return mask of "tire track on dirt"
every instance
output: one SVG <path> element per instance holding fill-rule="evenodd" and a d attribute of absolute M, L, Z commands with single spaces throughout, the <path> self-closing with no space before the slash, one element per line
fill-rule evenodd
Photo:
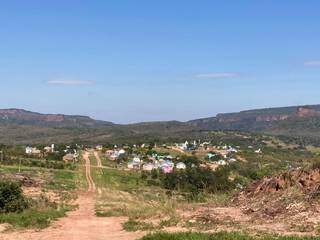
<path fill-rule="evenodd" d="M 83 157 L 85 161 L 86 177 L 86 178 L 88 185 L 88 191 L 91 192 L 96 190 L 96 187 L 91 175 L 91 164 L 89 156 L 90 154 L 89 152 L 85 152 L 83 155 Z"/>
<path fill-rule="evenodd" d="M 102 162 L 98 152 L 96 151 L 94 151 L 94 155 L 97 161 L 97 167 L 101 167 L 100 168 L 102 167 Z"/>
<path fill-rule="evenodd" d="M 48 228 L 41 230 L 28 230 L 0 233 L 0 240 L 101 240 L 105 239 L 128 240 L 133 240 L 141 237 L 146 234 L 142 232 L 127 232 L 123 230 L 122 224 L 128 220 L 127 217 L 107 217 L 105 218 L 97 217 L 95 213 L 95 193 L 96 187 L 91 175 L 90 152 L 87 151 L 83 153 L 83 158 L 85 162 L 86 179 L 88 184 L 88 190 L 85 192 L 79 192 L 79 196 L 76 203 L 79 207 L 75 211 L 68 212 L 67 217 L 62 218 L 55 222 Z"/>

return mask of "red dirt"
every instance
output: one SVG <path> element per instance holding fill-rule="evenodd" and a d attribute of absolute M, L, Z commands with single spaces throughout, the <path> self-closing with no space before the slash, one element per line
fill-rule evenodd
<path fill-rule="evenodd" d="M 49 228 L 40 231 L 32 230 L 19 231 L 0 234 L 0 240 L 104 240 L 108 239 L 125 240 L 132 240 L 140 238 L 144 235 L 142 232 L 137 232 L 133 233 L 125 232 L 122 228 L 122 224 L 128 219 L 124 217 L 118 217 L 100 218 L 95 215 L 95 185 L 91 176 L 89 153 L 85 152 L 83 156 L 86 163 L 86 176 L 88 183 L 88 191 L 86 192 L 79 193 L 79 197 L 76 203 L 79 205 L 78 209 L 69 213 L 65 218 L 60 219 L 52 224 Z"/>

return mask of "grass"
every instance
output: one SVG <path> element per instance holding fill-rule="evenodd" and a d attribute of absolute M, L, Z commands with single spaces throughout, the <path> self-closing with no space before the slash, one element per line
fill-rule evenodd
<path fill-rule="evenodd" d="M 112 168 L 116 168 L 117 166 L 117 162 L 114 160 L 112 160 L 106 156 L 107 155 L 101 152 L 99 150 L 98 153 L 100 157 L 102 165 L 108 167 Z"/>
<path fill-rule="evenodd" d="M 157 224 L 160 224 L 160 219 L 176 219 L 176 211 L 177 207 L 176 200 L 167 196 L 164 190 L 158 187 L 151 187 L 147 186 L 146 182 L 141 178 L 140 173 L 130 171 L 126 171 L 114 169 L 100 169 L 92 168 L 92 174 L 97 187 L 99 188 L 96 205 L 96 215 L 100 217 L 122 216 L 126 216 L 131 219 L 126 223 L 125 228 L 133 230 L 134 229 L 142 229 L 151 228 L 150 222 L 145 222 L 146 220 L 157 219 Z M 171 223 L 169 222 L 162 222 L 163 225 Z"/>
<path fill-rule="evenodd" d="M 75 177 L 76 173 L 73 171 L 59 170 L 61 171 L 55 171 L 53 174 L 53 180 L 48 183 L 50 184 L 47 185 L 50 189 L 66 191 L 75 190 L 76 188 L 76 184 L 75 180 L 76 176 Z"/>
<path fill-rule="evenodd" d="M 288 236 L 284 236 L 280 237 L 276 236 L 251 236 L 238 233 L 230 233 L 222 232 L 213 234 L 203 233 L 194 233 L 188 232 L 190 233 L 160 233 L 150 234 L 140 239 L 141 240 L 316 240 L 320 239 L 319 237 L 299 237 L 291 236 L 293 237 Z"/>
<path fill-rule="evenodd" d="M 128 221 L 123 224 L 123 229 L 129 232 L 133 232 L 141 230 L 142 231 L 148 231 L 155 230 L 156 228 L 152 223 L 142 222 L 143 221 L 138 221 L 131 219 L 128 220 Z"/>
<path fill-rule="evenodd" d="M 146 184 L 141 178 L 139 173 L 128 171 L 123 171 L 115 169 L 96 169 L 92 168 L 92 174 L 95 182 L 98 187 L 120 190 L 121 191 L 132 192 L 137 191 L 142 187 L 146 186 Z"/>
<path fill-rule="evenodd" d="M 12 227 L 13 228 L 35 228 L 42 229 L 48 227 L 52 221 L 54 221 L 57 219 L 65 216 L 66 212 L 72 209 L 73 208 L 69 206 L 65 206 L 59 209 L 51 208 L 50 208 L 43 210 L 32 209 L 28 209 L 24 211 L 21 213 L 15 213 L 1 214 L 0 217 L 0 223 L 9 223 Z"/>
<path fill-rule="evenodd" d="M 89 157 L 91 166 L 97 166 L 97 160 L 94 155 L 90 155 Z"/>
<path fill-rule="evenodd" d="M 20 213 L 14 213 L 0 214 L 0 223 L 6 223 L 10 224 L 10 228 L 16 229 L 31 228 L 41 229 L 49 226 L 51 222 L 59 218 L 64 217 L 67 211 L 72 210 L 75 206 L 70 205 L 70 201 L 76 198 L 75 190 L 79 187 L 78 180 L 81 177 L 79 171 L 47 169 L 34 167 L 29 167 L 23 166 L 21 169 L 21 174 L 25 175 L 40 181 L 40 185 L 39 189 L 40 195 L 29 200 L 30 204 L 30 208 L 27 209 Z M 16 175 L 18 171 L 18 166 L 2 166 L 1 171 L 3 173 Z M 50 201 L 47 197 L 48 195 L 55 194 L 59 197 L 54 201 L 56 202 Z"/>

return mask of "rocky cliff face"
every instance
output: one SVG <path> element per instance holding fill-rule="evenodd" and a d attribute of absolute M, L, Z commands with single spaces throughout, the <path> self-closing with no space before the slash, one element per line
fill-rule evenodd
<path fill-rule="evenodd" d="M 281 115 L 272 115 L 260 116 L 256 117 L 256 121 L 259 122 L 265 122 L 282 121 L 286 120 L 291 116 L 289 115 L 285 115 L 279 114 Z"/>
<path fill-rule="evenodd" d="M 275 124 L 288 121 L 294 121 L 300 118 L 307 119 L 311 117 L 320 117 L 320 105 L 315 105 L 311 106 L 300 106 L 294 107 L 274 108 L 254 110 L 244 111 L 236 113 L 219 114 L 215 117 L 190 121 L 189 124 L 196 127 L 201 129 L 214 130 L 235 130 L 250 131 L 263 130 L 271 127 Z"/>
<path fill-rule="evenodd" d="M 297 117 L 316 117 L 320 116 L 320 111 L 318 111 L 314 109 L 307 107 L 298 107 L 296 114 Z"/>

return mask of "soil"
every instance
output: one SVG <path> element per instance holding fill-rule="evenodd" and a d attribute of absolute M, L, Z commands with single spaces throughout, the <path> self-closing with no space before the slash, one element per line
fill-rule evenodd
<path fill-rule="evenodd" d="M 79 206 L 76 210 L 71 212 L 65 217 L 53 223 L 49 228 L 42 230 L 30 230 L 9 232 L 0 234 L 0 239 L 3 240 L 103 240 L 107 239 L 126 240 L 133 240 L 141 237 L 145 234 L 141 232 L 130 233 L 123 230 L 122 225 L 128 219 L 124 217 L 118 217 L 100 218 L 95 215 L 95 192 L 96 188 L 93 180 L 91 176 L 89 153 L 85 152 L 83 156 L 86 163 L 86 177 L 88 184 L 88 188 L 87 192 L 79 192 L 78 198 L 76 202 Z"/>

